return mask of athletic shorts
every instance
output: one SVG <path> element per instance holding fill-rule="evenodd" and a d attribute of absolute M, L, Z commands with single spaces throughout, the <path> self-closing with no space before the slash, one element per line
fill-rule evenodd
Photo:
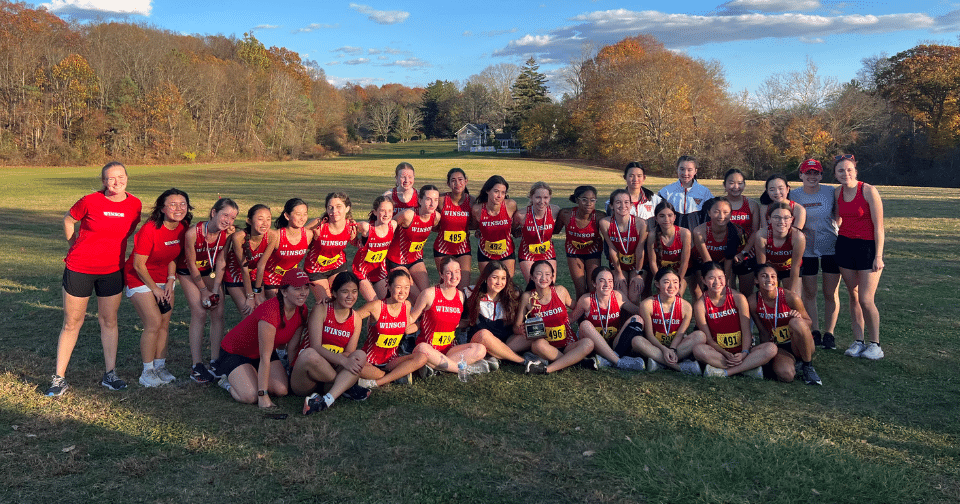
<path fill-rule="evenodd" d="M 447 254 L 441 253 L 433 249 L 433 257 L 436 259 L 448 257 L 453 257 L 458 258 L 464 256 L 468 256 L 472 253 L 469 251 L 457 254 Z"/>
<path fill-rule="evenodd" d="M 176 275 L 190 276 L 190 271 L 187 269 L 176 268 Z M 212 269 L 208 269 L 206 270 L 200 270 L 199 272 L 201 277 L 207 277 L 212 273 Z"/>
<path fill-rule="evenodd" d="M 504 320 L 491 321 L 482 317 L 478 317 L 477 324 L 469 327 L 467 330 L 467 334 L 468 338 L 472 338 L 478 331 L 485 329 L 489 331 L 500 340 L 505 343 L 513 334 L 511 325 L 507 325 Z"/>
<path fill-rule="evenodd" d="M 567 253 L 566 256 L 569 260 L 571 258 L 575 259 L 579 259 L 583 261 L 594 260 L 600 261 L 602 255 L 602 250 L 597 250 L 596 252 L 589 254 L 575 254 Z"/>
<path fill-rule="evenodd" d="M 345 263 L 340 266 L 331 270 L 323 272 L 319 272 L 307 273 L 308 277 L 311 281 L 311 282 L 319 280 L 328 280 L 340 273 L 345 272 L 350 270 L 350 266 L 346 263 Z"/>
<path fill-rule="evenodd" d="M 742 261 L 738 263 L 734 263 L 732 269 L 733 274 L 740 276 L 751 274 L 754 272 L 757 266 L 756 258 L 752 255 Z"/>
<path fill-rule="evenodd" d="M 876 245 L 875 240 L 866 240 L 849 238 L 844 236 L 839 236 L 837 239 L 835 253 L 835 261 L 838 267 L 853 270 L 871 270 L 876 256 Z"/>
<path fill-rule="evenodd" d="M 776 270 L 777 275 L 778 279 L 779 282 L 783 282 L 785 280 L 790 278 L 791 270 L 789 269 L 787 270 Z"/>
<path fill-rule="evenodd" d="M 628 357 L 640 356 L 634 352 L 632 345 L 633 338 L 637 336 L 644 337 L 644 331 L 642 323 L 637 320 L 633 320 L 623 330 L 616 345 L 613 349 L 618 356 L 623 357 Z"/>
<path fill-rule="evenodd" d="M 399 264 L 389 260 L 388 258 L 386 261 L 386 266 L 389 272 L 400 267 L 405 268 L 408 270 L 413 266 L 417 264 L 423 263 L 422 257 L 417 260 L 407 264 Z"/>
<path fill-rule="evenodd" d="M 835 255 L 827 255 L 819 257 L 804 257 L 801 266 L 800 272 L 801 276 L 816 276 L 821 269 L 822 268 L 823 273 L 835 274 L 839 274 L 839 268 L 837 264 Z"/>
<path fill-rule="evenodd" d="M 125 293 L 127 298 L 132 298 L 135 293 L 150 293 L 151 291 L 149 287 L 145 285 L 134 287 L 135 288 L 125 287 Z M 165 288 L 166 283 L 157 283 L 156 285 L 161 289 Z"/>
<path fill-rule="evenodd" d="M 490 258 L 483 253 L 482 249 L 478 248 L 477 253 L 477 259 L 478 263 L 483 262 L 489 262 L 495 260 Z M 500 259 L 495 259 L 500 261 L 515 260 L 516 256 L 515 250 L 508 255 Z"/>
<path fill-rule="evenodd" d="M 250 364 L 257 370 L 260 363 L 260 358 L 253 359 L 246 357 L 230 353 L 221 348 L 219 357 L 216 363 L 216 368 L 218 372 L 228 376 L 234 369 L 245 364 Z M 270 362 L 280 360 L 275 349 L 271 354 Z"/>
<path fill-rule="evenodd" d="M 122 270 L 107 274 L 88 274 L 76 272 L 65 268 L 63 273 L 62 284 L 64 290 L 72 296 L 80 298 L 89 298 L 95 291 L 98 297 L 110 297 L 121 293 L 124 289 L 124 275 Z"/>

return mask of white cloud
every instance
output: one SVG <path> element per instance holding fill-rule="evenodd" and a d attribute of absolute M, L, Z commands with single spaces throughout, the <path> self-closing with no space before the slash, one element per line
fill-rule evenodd
<path fill-rule="evenodd" d="M 700 15 L 664 13 L 656 11 L 634 11 L 619 9 L 586 13 L 572 18 L 577 24 L 551 30 L 545 34 L 527 35 L 511 41 L 504 47 L 494 52 L 493 56 L 532 55 L 566 62 L 579 55 L 584 41 L 588 40 L 598 45 L 613 44 L 624 38 L 642 33 L 652 35 L 671 50 L 714 43 L 772 38 L 806 38 L 813 39 L 832 35 L 882 33 L 921 29 L 934 29 L 939 23 L 927 14 L 909 13 L 882 15 L 849 15 L 829 16 L 792 13 L 771 14 L 753 13 L 730 15 Z M 960 19 L 958 15 L 951 18 L 955 23 Z"/>
<path fill-rule="evenodd" d="M 332 52 L 350 54 L 357 54 L 362 52 L 364 50 L 360 47 L 352 46 L 343 46 L 336 49 L 329 51 Z"/>
<path fill-rule="evenodd" d="M 765 13 L 777 12 L 811 11 L 821 7 L 819 0 L 731 0 L 721 5 L 718 9 L 721 13 L 728 14 L 732 14 L 750 12 L 767 12 Z"/>
<path fill-rule="evenodd" d="M 331 61 L 324 64 L 327 66 L 333 66 L 341 64 L 341 62 L 339 61 Z"/>
<path fill-rule="evenodd" d="M 294 31 L 291 33 L 307 33 L 323 29 L 330 29 L 339 27 L 339 24 L 330 24 L 312 23 Z"/>
<path fill-rule="evenodd" d="M 384 64 L 383 66 L 398 66 L 406 68 L 428 67 L 431 66 L 428 62 L 416 57 L 413 57 L 408 59 L 402 60 L 397 60 L 393 62 Z"/>
<path fill-rule="evenodd" d="M 367 15 L 368 19 L 379 24 L 395 24 L 404 22 L 410 15 L 410 13 L 405 11 L 384 11 L 376 10 L 366 5 L 351 3 L 348 6 L 359 13 Z"/>
<path fill-rule="evenodd" d="M 125 17 L 137 15 L 150 16 L 152 9 L 152 0 L 55 0 L 40 5 L 56 15 L 65 15 L 76 18 L 91 19 L 102 17 Z"/>
<path fill-rule="evenodd" d="M 343 64 L 350 65 L 357 65 L 369 63 L 371 61 L 367 58 L 356 58 L 356 59 L 344 61 Z"/>
<path fill-rule="evenodd" d="M 813 38 L 807 37 L 800 37 L 799 40 L 803 43 L 816 44 L 820 44 L 825 43 L 825 39 L 818 37 Z"/>
<path fill-rule="evenodd" d="M 276 29 L 280 27 L 279 25 L 261 24 L 252 28 L 253 31 Z"/>
<path fill-rule="evenodd" d="M 354 85 L 365 86 L 382 82 L 383 78 L 356 78 L 352 79 L 343 77 L 327 76 L 327 81 L 335 87 L 340 88 L 346 85 Z"/>

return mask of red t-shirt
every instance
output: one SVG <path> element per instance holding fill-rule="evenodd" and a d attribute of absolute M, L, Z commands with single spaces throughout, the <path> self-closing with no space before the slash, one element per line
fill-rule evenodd
<path fill-rule="evenodd" d="M 67 268 L 75 272 L 96 275 L 109 274 L 122 270 L 126 256 L 127 236 L 140 220 L 142 205 L 141 201 L 130 193 L 126 193 L 126 198 L 119 202 L 114 202 L 106 198 L 103 193 L 97 192 L 83 197 L 72 206 L 69 213 L 72 218 L 78 221 L 79 227 L 75 229 L 76 239 L 64 259 Z"/>
<path fill-rule="evenodd" d="M 134 255 L 138 254 L 147 256 L 146 266 L 152 280 L 156 283 L 166 283 L 168 274 L 168 266 L 182 253 L 186 228 L 181 221 L 172 231 L 162 224 L 158 229 L 153 222 L 147 221 L 135 235 L 133 252 L 125 263 L 125 277 L 126 285 L 132 288 L 145 285 L 133 266 Z"/>
<path fill-rule="evenodd" d="M 258 326 L 261 320 L 265 321 L 276 328 L 273 350 L 285 346 L 292 339 L 296 332 L 307 320 L 308 311 L 306 307 L 299 307 L 291 318 L 286 320 L 284 326 L 280 328 L 281 322 L 281 309 L 279 303 L 279 298 L 275 297 L 256 307 L 253 312 L 227 333 L 221 343 L 221 348 L 229 353 L 253 359 L 260 358 Z"/>

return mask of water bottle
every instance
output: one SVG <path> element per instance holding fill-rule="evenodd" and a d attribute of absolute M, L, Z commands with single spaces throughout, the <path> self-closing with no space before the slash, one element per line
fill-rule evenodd
<path fill-rule="evenodd" d="M 467 365 L 465 359 L 462 354 L 458 363 L 458 377 L 461 382 L 469 382 L 469 374 L 467 370 Z"/>

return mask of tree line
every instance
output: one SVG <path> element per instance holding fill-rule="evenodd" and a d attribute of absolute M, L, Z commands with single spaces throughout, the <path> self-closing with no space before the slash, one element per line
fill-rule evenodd
<path fill-rule="evenodd" d="M 49 165 L 95 163 L 112 157 L 129 162 L 179 162 L 254 159 L 304 159 L 361 152 L 364 143 L 450 138 L 466 123 L 487 124 L 492 130 L 515 136 L 532 156 L 584 158 L 617 167 L 638 159 L 654 173 L 670 173 L 678 155 L 696 155 L 702 176 L 713 177 L 734 166 L 759 179 L 772 172 L 793 172 L 804 158 L 827 159 L 839 151 L 856 153 L 863 177 L 874 182 L 960 186 L 954 163 L 960 160 L 960 47 L 922 44 L 893 56 L 880 55 L 864 60 L 857 79 L 844 84 L 819 75 L 815 63 L 767 79 L 754 95 L 729 93 L 719 62 L 699 60 L 668 50 L 651 36 L 638 35 L 598 49 L 584 48 L 583 55 L 562 70 L 563 98 L 550 98 L 545 76 L 532 58 L 522 66 L 505 63 L 490 66 L 462 81 L 438 80 L 422 88 L 396 84 L 331 86 L 320 66 L 283 47 L 265 47 L 255 36 L 183 35 L 141 24 L 112 22 L 71 25 L 41 8 L 0 0 L 0 163 Z"/>

